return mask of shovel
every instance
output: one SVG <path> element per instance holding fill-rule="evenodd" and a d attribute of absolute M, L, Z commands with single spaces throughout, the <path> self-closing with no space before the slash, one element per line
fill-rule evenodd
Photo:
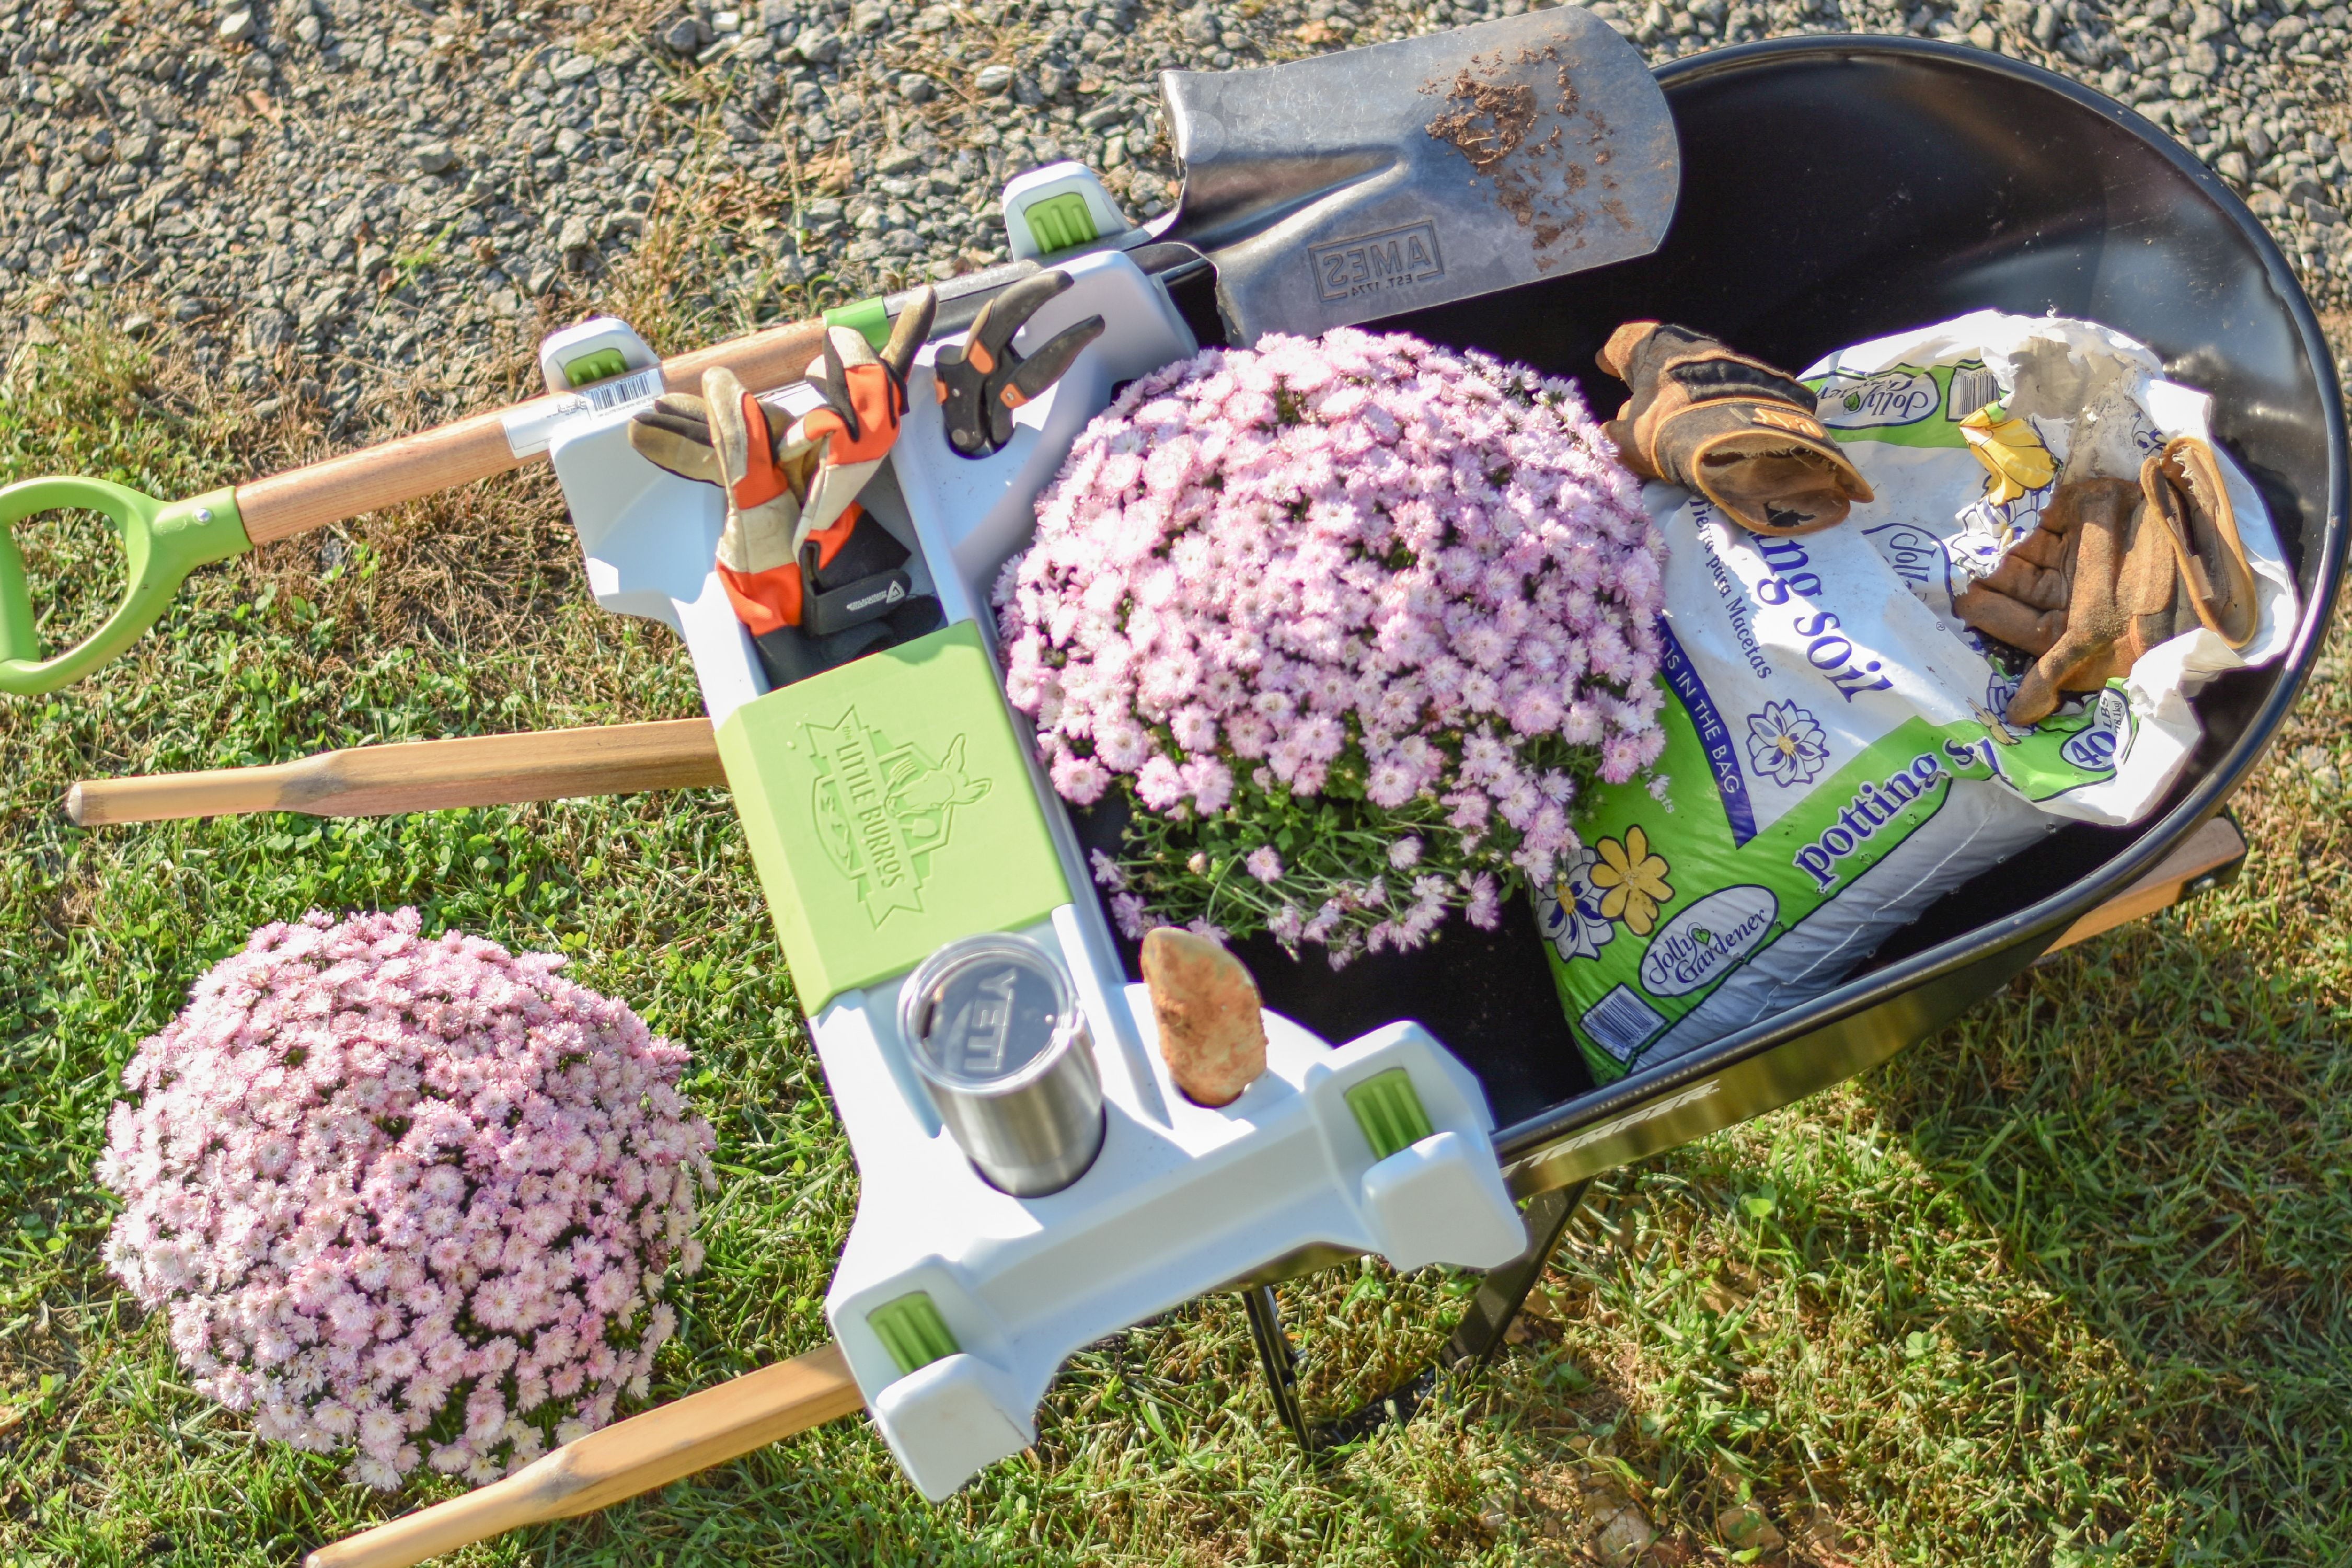
<path fill-rule="evenodd" d="M 1219 306 L 1232 342 L 1247 347 L 1269 331 L 1303 335 L 1486 294 L 1645 254 L 1661 243 L 1679 193 L 1679 143 L 1662 94 L 1637 51 L 1592 14 L 1571 5 L 1425 37 L 1242 72 L 1163 72 L 1162 89 L 1185 182 L 1178 207 L 1152 231 L 1156 241 L 1186 243 L 1215 266 Z"/>
<path fill-rule="evenodd" d="M 1571 5 L 1462 29 L 1247 71 L 1163 73 L 1162 89 L 1185 180 L 1178 207 L 1150 228 L 1092 243 L 1129 247 L 1148 271 L 1213 268 L 1229 341 L 1244 347 L 1272 331 L 1306 334 L 1484 294 L 1643 254 L 1661 241 L 1679 189 L 1679 147 L 1664 99 L 1634 48 L 1588 12 Z M 632 405 L 668 390 L 697 391 L 703 370 L 725 363 L 754 392 L 797 380 L 820 349 L 825 321 L 782 325 L 629 373 L 190 500 L 167 502 L 99 479 L 30 479 L 0 489 L 0 691 L 29 696 L 63 688 L 113 658 L 152 626 L 190 570 L 309 530 L 499 474 L 543 454 L 549 424 L 573 412 Z M 124 541 L 128 589 L 118 609 L 83 642 L 44 658 L 22 560 L 9 531 L 25 517 L 64 507 L 102 511 Z M 942 284 L 940 332 L 961 330 L 985 300 L 1037 267 L 1024 261 Z M 885 331 L 897 297 L 828 311 L 827 321 Z"/>

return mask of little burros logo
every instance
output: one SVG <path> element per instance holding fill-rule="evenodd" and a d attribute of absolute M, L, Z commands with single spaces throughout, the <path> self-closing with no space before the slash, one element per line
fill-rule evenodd
<path fill-rule="evenodd" d="M 1444 275 L 1434 224 L 1425 221 L 1369 236 L 1310 245 L 1308 252 L 1321 299 L 1330 301 L 1343 300 L 1358 295 L 1429 280 Z"/>
<path fill-rule="evenodd" d="M 877 927 L 897 910 L 922 911 L 921 895 L 934 853 L 946 847 L 952 834 L 955 810 L 986 797 L 992 783 L 965 772 L 965 738 L 958 734 L 938 757 L 915 743 L 898 742 L 864 722 L 854 706 L 833 726 L 802 725 L 817 775 L 811 801 L 817 835 L 829 860 L 855 887 L 857 898 Z"/>

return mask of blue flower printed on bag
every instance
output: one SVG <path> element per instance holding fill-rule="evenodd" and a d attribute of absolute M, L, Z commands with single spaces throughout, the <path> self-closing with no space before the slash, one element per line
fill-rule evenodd
<path fill-rule="evenodd" d="M 1820 775 L 1829 758 L 1828 737 L 1813 715 L 1792 700 L 1768 702 L 1762 711 L 1748 716 L 1749 761 L 1756 771 L 1785 788 L 1810 784 Z"/>

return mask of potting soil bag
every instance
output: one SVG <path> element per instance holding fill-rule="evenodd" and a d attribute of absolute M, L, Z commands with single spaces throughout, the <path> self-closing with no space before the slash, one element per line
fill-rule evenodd
<path fill-rule="evenodd" d="M 1666 541 L 1664 787 L 1596 786 L 1578 824 L 1585 846 L 1538 909 L 1568 1021 L 1599 1082 L 1675 1055 L 1822 994 L 1937 899 L 2070 820 L 2126 824 L 2154 809 L 2200 738 L 2189 696 L 2217 670 L 2274 658 L 2291 637 L 2296 605 L 2276 536 L 2257 494 L 2224 453 L 2217 455 L 2257 577 L 2260 626 L 2242 653 L 2202 628 L 2151 649 L 2127 676 L 2019 731 L 2000 717 L 2026 665 L 1955 619 L 1952 598 L 2032 531 L 2057 482 L 2094 471 L 2137 476 L 2140 457 L 2176 435 L 2206 436 L 2206 396 L 2161 380 L 2157 359 L 2139 344 L 2090 323 L 1984 313 L 1833 354 L 1802 378 L 1820 390 L 1820 413 L 1877 494 L 1836 528 L 1796 539 L 1757 537 L 1682 489 L 1653 484 L 1644 498 Z M 1960 422 L 1990 405 L 1995 416 L 1975 422 L 2028 450 L 1978 458 Z"/>

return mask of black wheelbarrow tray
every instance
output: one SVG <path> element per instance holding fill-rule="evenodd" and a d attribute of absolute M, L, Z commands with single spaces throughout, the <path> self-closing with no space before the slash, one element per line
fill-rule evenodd
<path fill-rule="evenodd" d="M 1622 392 L 1594 371 L 1594 353 L 1619 321 L 1660 318 L 1702 329 L 1775 363 L 1800 366 L 1837 347 L 1986 308 L 2095 320 L 2150 344 L 2173 379 L 2212 394 L 2212 428 L 2263 494 L 2296 578 L 2302 617 L 2284 659 L 2216 679 L 2196 700 L 2204 742 L 2158 811 L 2128 829 L 2070 824 L 2038 850 L 1957 889 L 1886 942 L 1863 969 L 1813 1001 L 1600 1089 L 1586 1075 L 1524 905 L 1490 935 L 1454 927 L 1439 943 L 1333 973 L 1315 956 L 1295 963 L 1265 939 L 1244 948 L 1272 1006 L 1334 1040 L 1396 1017 L 1417 1018 L 1477 1072 L 1495 1109 L 1496 1150 L 1528 1223 L 1529 1252 L 1488 1277 L 1443 1359 L 1456 1368 L 1491 1355 L 1593 1175 L 1780 1107 L 1877 1065 L 1994 993 L 2095 912 L 2214 854 L 2183 855 L 2270 744 L 2320 652 L 2347 552 L 2347 465 L 2344 411 L 2326 341 L 2286 260 L 2242 204 L 2189 152 L 2123 106 L 2038 68 L 1970 49 L 1906 38 L 1808 37 L 1729 47 L 1659 68 L 1684 150 L 1681 202 L 1663 247 L 1638 260 L 1382 323 L 1533 364 L 1583 383 L 1596 409 L 1612 410 Z M 1431 1373 L 1318 1434 L 1303 1421 L 1269 1280 L 1328 1259 L 1299 1257 L 1245 1283 L 1253 1323 L 1282 1415 L 1306 1442 L 1329 1442 L 1411 1412 Z"/>

